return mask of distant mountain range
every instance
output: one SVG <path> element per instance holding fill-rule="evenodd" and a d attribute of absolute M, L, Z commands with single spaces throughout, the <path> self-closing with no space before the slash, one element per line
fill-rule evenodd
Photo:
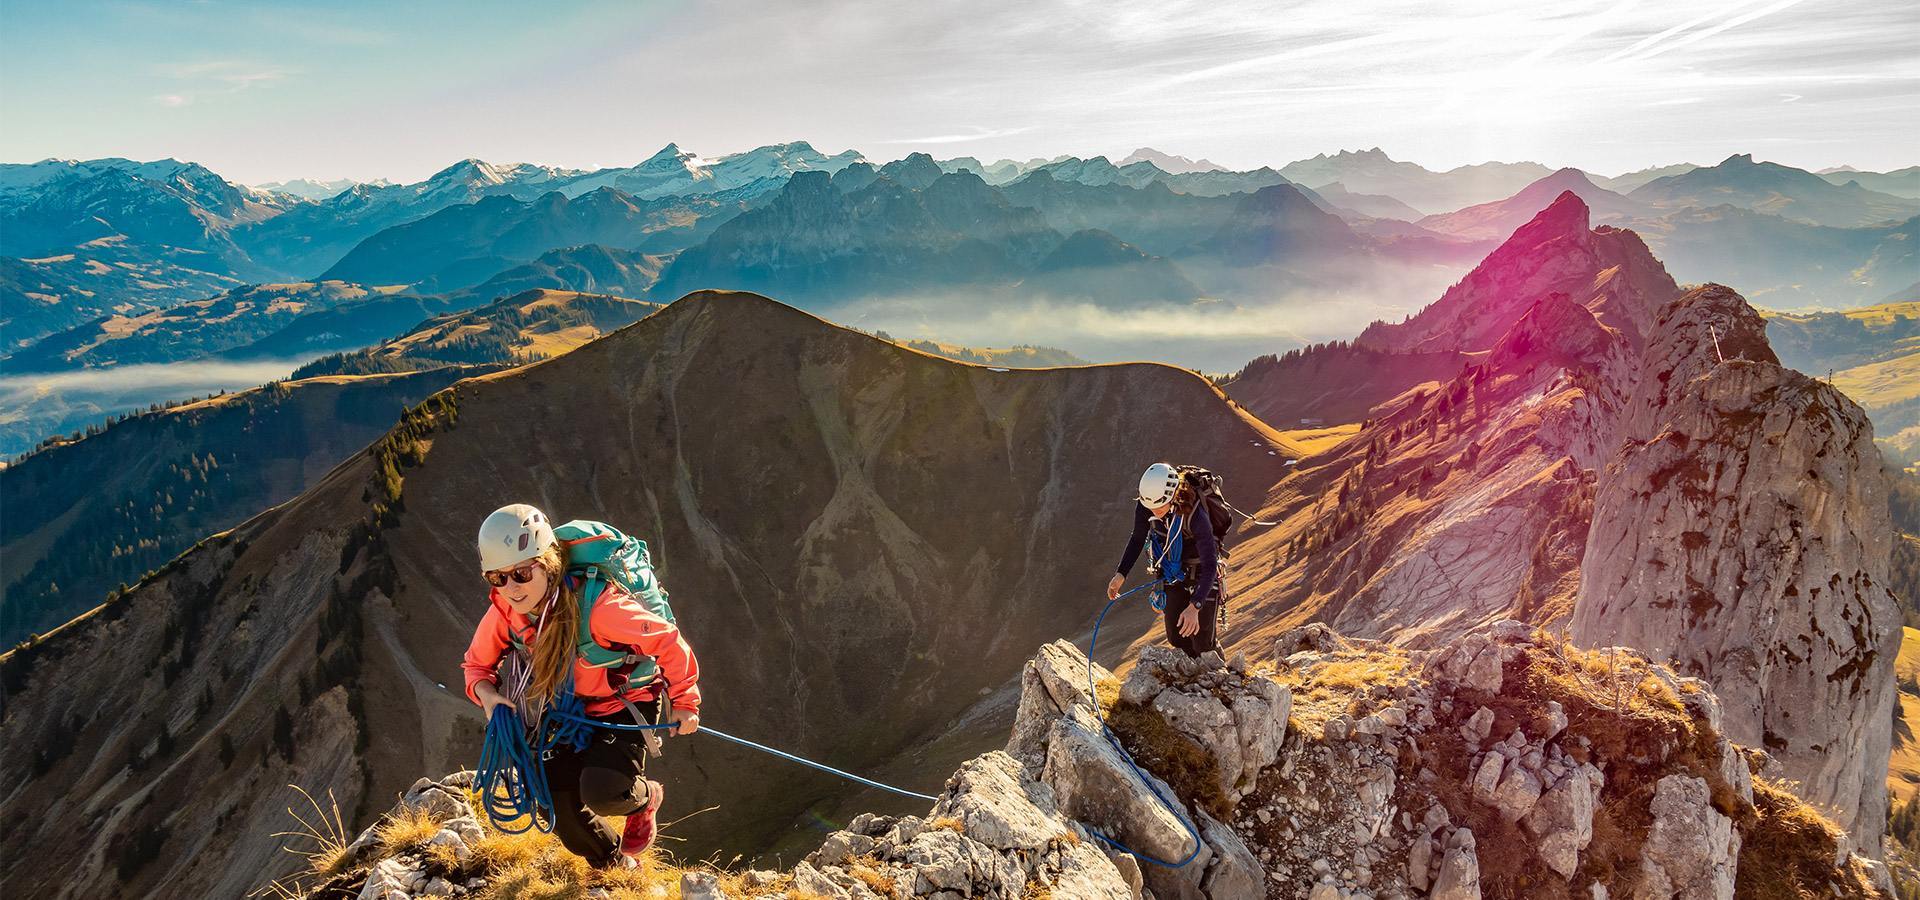
<path fill-rule="evenodd" d="M 1166 172 L 1173 174 L 1197 173 L 1218 170 L 1226 170 L 1226 167 L 1203 158 L 1196 160 L 1182 156 L 1163 153 L 1148 147 L 1140 147 L 1121 160 L 1116 164 L 1123 167 L 1136 162 L 1147 162 Z"/>
<path fill-rule="evenodd" d="M 243 188 L 194 163 L 113 159 L 0 165 L 0 324 L 15 371 L 176 359 L 281 349 L 300 357 L 366 347 L 430 316 L 455 313 L 533 288 L 606 293 L 663 302 L 704 286 L 760 290 L 815 307 L 874 296 L 1044 297 L 1121 309 L 1210 298 L 1239 304 L 1302 291 L 1349 290 L 1412 267 L 1429 279 L 1454 277 L 1565 191 L 1583 198 L 1596 222 L 1636 230 L 1682 280 L 1725 280 L 1772 307 L 1847 307 L 1889 300 L 1920 285 L 1912 222 L 1920 201 L 1900 194 L 1920 171 L 1810 173 L 1737 154 L 1715 166 L 1672 165 L 1606 178 L 1529 163 L 1489 163 L 1435 172 L 1375 150 L 1349 151 L 1241 173 L 1143 148 L 1123 158 L 941 159 L 918 153 L 881 165 L 795 141 L 710 160 L 671 144 L 636 165 L 590 171 L 465 159 L 416 184 L 287 182 Z M 171 350 L 156 349 L 258 284 L 308 284 L 336 280 L 376 294 L 300 306 L 234 305 L 243 322 L 228 322 Z M 194 314 L 180 306 L 225 297 Z"/>
<path fill-rule="evenodd" d="M 1815 173 L 1833 184 L 1843 185 L 1849 182 L 1855 182 L 1870 190 L 1911 199 L 1920 199 L 1920 166 L 1911 166 L 1888 172 L 1867 172 L 1848 167 L 1822 169 Z"/>
<path fill-rule="evenodd" d="M 1852 179 L 1842 185 L 1802 170 L 1767 162 L 1756 162 L 1750 154 L 1737 154 L 1714 166 L 1656 179 L 1632 191 L 1631 198 L 1658 207 L 1709 207 L 1727 205 L 1780 216 L 1794 221 L 1837 227 L 1857 227 L 1877 225 L 1920 215 L 1920 201 L 1869 190 Z"/>
<path fill-rule="evenodd" d="M 340 179 L 321 181 L 302 178 L 279 182 L 274 182 L 252 185 L 256 189 L 272 193 L 288 194 L 306 200 L 318 201 L 327 199 L 357 185 L 366 184 L 375 187 L 389 186 L 393 183 L 382 178 L 367 182 L 361 182 L 350 179 Z"/>
<path fill-rule="evenodd" d="M 1377 147 L 1362 151 L 1346 151 L 1291 163 L 1281 168 L 1278 173 L 1291 181 L 1313 189 L 1337 182 L 1349 191 L 1390 196 L 1424 213 L 1439 213 L 1506 196 L 1553 171 L 1534 162 L 1510 163 L 1492 162 L 1460 167 L 1437 173 L 1413 163 L 1393 160 Z"/>

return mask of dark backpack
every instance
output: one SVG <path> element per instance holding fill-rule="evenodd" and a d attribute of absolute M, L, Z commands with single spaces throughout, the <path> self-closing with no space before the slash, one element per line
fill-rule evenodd
<path fill-rule="evenodd" d="M 1225 557 L 1224 541 L 1232 526 L 1232 508 L 1223 497 L 1223 477 L 1206 469 L 1195 466 L 1179 466 L 1175 469 L 1181 476 L 1184 484 L 1196 493 L 1196 509 L 1204 509 L 1216 540 L 1216 545 L 1221 547 L 1221 556 Z"/>

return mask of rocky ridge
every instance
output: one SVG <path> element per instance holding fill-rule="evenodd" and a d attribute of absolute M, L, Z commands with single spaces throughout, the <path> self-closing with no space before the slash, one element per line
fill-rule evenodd
<path fill-rule="evenodd" d="M 1509 621 L 1425 652 L 1348 639 L 1318 624 L 1288 631 L 1259 665 L 1149 648 L 1120 680 L 1064 641 L 1044 646 L 1024 669 L 1018 714 L 1007 747 L 963 762 L 926 815 L 858 815 L 789 870 L 679 869 L 651 857 L 638 872 L 561 872 L 589 897 L 775 898 L 1256 898 L 1331 900 L 1510 897 L 1715 898 L 1778 896 L 1870 897 L 1876 865 L 1853 854 L 1845 834 L 1759 776 L 1769 759 L 1722 736 L 1723 711 L 1704 681 L 1678 676 L 1627 649 L 1585 654 L 1515 621 Z M 335 874 L 306 884 L 303 897 L 499 896 L 540 886 L 524 870 L 499 868 L 503 838 L 477 820 L 469 803 L 470 773 L 416 783 L 393 812 L 328 861 Z M 1103 736 L 1102 710 L 1144 775 Z M 391 826 L 425 808 L 438 824 L 407 830 Z M 396 852 L 388 837 L 410 833 L 410 851 Z"/>
<path fill-rule="evenodd" d="M 1229 638 L 1238 649 L 1305 621 L 1324 621 L 1348 633 L 1423 649 L 1509 617 L 1570 632 L 1580 646 L 1630 645 L 1675 669 L 1710 681 L 1727 705 L 1729 735 L 1772 752 L 1800 793 L 1874 848 L 1887 810 L 1880 777 L 1891 736 L 1896 615 L 1888 586 L 1887 488 L 1864 412 L 1831 387 L 1779 365 L 1757 313 L 1732 289 L 1710 283 L 1681 292 L 1630 231 L 1590 226 L 1584 204 L 1566 193 L 1441 299 L 1404 323 L 1372 325 L 1345 355 L 1377 374 L 1402 368 L 1420 378 L 1437 351 L 1456 352 L 1458 369 L 1375 404 L 1352 438 L 1300 462 L 1295 475 L 1276 486 L 1259 518 L 1282 522 L 1233 544 L 1234 571 L 1249 617 Z M 1257 380 L 1270 388 L 1323 352 L 1279 362 Z"/>

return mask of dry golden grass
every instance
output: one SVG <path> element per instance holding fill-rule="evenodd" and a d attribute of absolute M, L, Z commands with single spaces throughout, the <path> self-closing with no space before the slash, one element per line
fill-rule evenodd
<path fill-rule="evenodd" d="M 1408 657 L 1395 650 L 1347 650 L 1338 652 L 1332 659 L 1276 675 L 1274 679 L 1295 688 L 1293 698 L 1300 725 L 1311 725 L 1310 732 L 1317 733 L 1327 719 L 1340 714 L 1355 714 L 1361 699 L 1376 685 L 1403 685 L 1415 679 Z"/>
<path fill-rule="evenodd" d="M 337 823 L 338 814 L 322 812 L 319 804 L 308 798 L 316 813 L 295 817 L 305 830 L 287 833 L 320 843 L 319 851 L 298 851 L 309 860 L 310 868 L 296 876 L 267 886 L 263 892 L 285 900 L 359 890 L 367 872 L 377 860 L 405 852 L 420 852 L 428 873 L 463 882 L 476 876 L 486 879 L 486 886 L 470 896 L 483 900 L 577 900 L 593 889 L 603 889 L 612 900 L 679 900 L 681 878 L 689 871 L 709 871 L 730 896 L 749 895 L 743 875 L 708 865 L 681 865 L 657 845 L 641 856 L 634 868 L 595 868 L 565 849 L 553 835 L 532 830 L 510 835 L 481 817 L 483 836 L 470 845 L 471 856 L 463 864 L 449 848 L 426 845 L 441 826 L 431 815 L 412 809 L 389 814 L 375 829 L 382 848 L 371 858 L 352 861 L 343 851 L 347 839 Z M 789 878 L 756 890 L 802 899 L 811 895 L 792 889 Z M 887 880 L 879 861 L 866 859 L 873 885 Z M 469 791 L 469 801 L 478 809 L 478 795 Z M 507 823 L 510 828 L 527 824 L 523 821 Z M 620 820 L 609 820 L 618 831 Z"/>
<path fill-rule="evenodd" d="M 380 842 L 393 853 L 413 851 L 423 847 L 440 831 L 440 821 L 422 808 L 409 808 L 390 813 L 386 820 L 376 827 L 376 835 Z"/>
<path fill-rule="evenodd" d="M 938 817 L 929 822 L 929 828 L 945 829 L 960 834 L 964 834 L 964 823 L 956 817 Z"/>
<path fill-rule="evenodd" d="M 1834 372 L 1832 381 L 1833 385 L 1871 411 L 1920 396 L 1920 351 L 1882 361 Z"/>
<path fill-rule="evenodd" d="M 1736 896 L 1739 900 L 1812 900 L 1816 898 L 1871 897 L 1854 878 L 1835 880 L 1833 863 L 1841 833 L 1836 825 L 1781 786 L 1756 777 L 1754 784 L 1756 820 L 1745 833 L 1740 855 Z"/>
<path fill-rule="evenodd" d="M 1279 433 L 1293 443 L 1303 455 L 1309 456 L 1329 450 L 1360 431 L 1361 423 L 1349 423 L 1327 427 L 1291 430 Z"/>
<path fill-rule="evenodd" d="M 302 857 L 307 861 L 308 869 L 288 879 L 270 882 L 265 890 L 277 896 L 297 896 L 304 882 L 316 880 L 322 882 L 340 875 L 349 868 L 350 859 L 345 849 L 352 838 L 347 832 L 336 800 L 330 790 L 328 807 L 324 807 L 305 789 L 297 785 L 289 785 L 305 799 L 310 811 L 300 811 L 291 805 L 286 811 L 300 825 L 299 829 L 275 833 L 273 837 L 297 839 L 301 843 L 313 846 L 282 847 L 285 851 Z"/>
<path fill-rule="evenodd" d="M 870 889 L 881 896 L 892 896 L 896 886 L 895 880 L 885 873 L 884 863 L 870 855 L 851 859 L 846 867 L 850 875 L 864 884 Z"/>
<path fill-rule="evenodd" d="M 1176 794 L 1189 798 L 1217 818 L 1225 819 L 1231 815 L 1232 808 L 1220 786 L 1217 762 L 1205 748 L 1167 723 L 1164 717 L 1150 706 L 1115 702 L 1108 713 L 1108 725 L 1121 740 L 1136 763 L 1172 787 Z"/>

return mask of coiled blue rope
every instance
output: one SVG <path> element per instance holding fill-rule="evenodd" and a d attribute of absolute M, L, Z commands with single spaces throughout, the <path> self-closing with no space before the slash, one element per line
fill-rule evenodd
<path fill-rule="evenodd" d="M 1193 841 L 1194 849 L 1178 862 L 1168 862 L 1129 847 L 1118 841 L 1090 828 L 1089 832 L 1098 840 L 1112 848 L 1165 868 L 1182 868 L 1193 861 L 1203 845 L 1197 830 L 1181 812 L 1180 808 L 1161 793 L 1154 783 L 1133 759 L 1116 734 L 1107 724 L 1105 713 L 1100 711 L 1093 674 L 1094 654 L 1100 628 L 1108 612 L 1120 601 L 1137 592 L 1162 585 L 1163 579 L 1157 579 L 1117 595 L 1108 602 L 1097 619 L 1090 639 L 1088 651 L 1088 695 L 1099 716 L 1103 735 L 1154 796 L 1180 823 Z"/>
<path fill-rule="evenodd" d="M 484 810 L 497 829 L 507 834 L 521 834 L 533 829 L 551 833 L 553 805 L 543 766 L 535 753 L 517 713 L 505 705 L 495 707 L 487 726 L 476 779 Z M 529 819 L 528 824 L 517 828 L 509 824 L 523 818 Z"/>

